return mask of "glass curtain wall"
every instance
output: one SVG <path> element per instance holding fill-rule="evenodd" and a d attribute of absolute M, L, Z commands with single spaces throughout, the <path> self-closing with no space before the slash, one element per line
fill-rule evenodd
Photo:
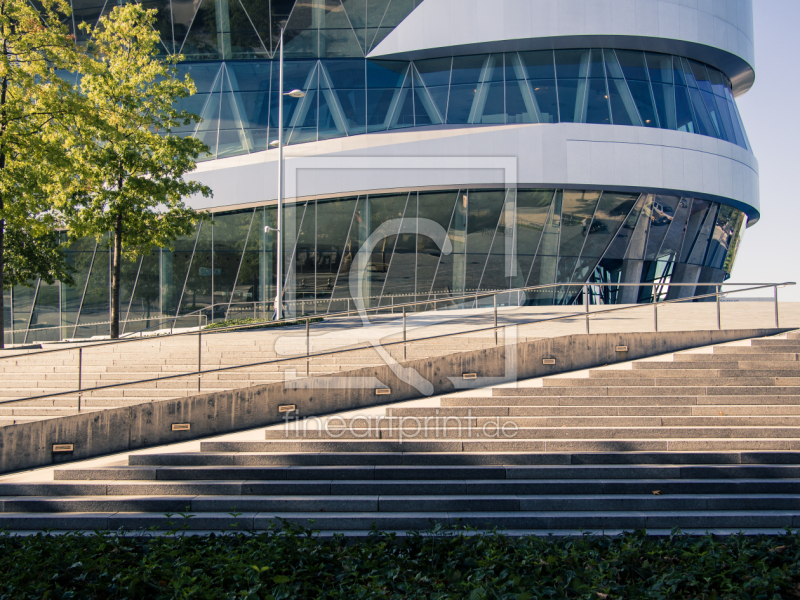
<path fill-rule="evenodd" d="M 284 64 L 285 89 L 301 89 L 307 94 L 303 99 L 285 98 L 284 127 L 287 143 L 296 144 L 373 132 L 436 125 L 495 125 L 537 123 L 593 123 L 660 128 L 714 137 L 750 149 L 749 143 L 734 100 L 730 81 L 715 68 L 672 55 L 608 49 L 585 49 L 526 52 L 444 58 L 408 62 L 355 59 L 289 60 Z M 278 67 L 274 61 L 251 61 L 180 64 L 179 71 L 192 75 L 199 91 L 182 105 L 202 117 L 203 122 L 177 131 L 200 138 L 210 147 L 210 159 L 267 150 L 269 143 L 278 138 Z"/>
<path fill-rule="evenodd" d="M 286 276 L 284 301 L 288 315 L 324 314 L 353 308 L 355 296 L 371 307 L 522 287 L 574 282 L 658 284 L 612 288 L 593 286 L 592 303 L 635 303 L 691 295 L 695 288 L 670 288 L 669 283 L 720 284 L 729 275 L 747 219 L 738 209 L 705 200 L 664 195 L 555 189 L 453 189 L 314 200 L 287 205 L 284 255 Z M 275 206 L 265 206 L 214 215 L 212 221 L 200 224 L 192 235 L 178 239 L 172 248 L 159 249 L 123 267 L 122 313 L 124 333 L 168 326 L 178 316 L 175 326 L 196 326 L 199 314 L 209 319 L 271 317 L 275 295 L 276 243 L 272 233 L 265 233 L 265 225 L 275 226 Z M 74 241 L 67 249 L 68 260 L 76 267 L 76 287 L 38 283 L 15 287 L 7 297 L 8 330 L 5 341 L 19 343 L 108 334 L 110 284 L 108 241 L 90 238 Z M 580 287 L 564 286 L 522 293 L 517 301 L 528 304 L 569 304 L 579 299 Z M 447 239 L 452 252 L 443 251 Z"/>

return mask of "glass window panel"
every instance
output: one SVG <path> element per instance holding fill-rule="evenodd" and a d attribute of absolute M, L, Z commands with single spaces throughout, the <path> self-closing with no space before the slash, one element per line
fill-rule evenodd
<path fill-rule="evenodd" d="M 367 109 L 368 131 L 376 131 L 387 130 L 400 98 L 400 89 L 403 85 L 408 69 L 408 63 L 394 62 L 383 62 L 367 61 Z"/>
<path fill-rule="evenodd" d="M 559 123 L 558 102 L 558 98 L 555 84 L 555 80 L 539 80 L 531 82 L 532 91 L 537 111 L 542 123 Z"/>
<path fill-rule="evenodd" d="M 446 121 L 446 118 L 448 103 L 450 88 L 449 86 L 441 86 L 439 87 L 427 88 L 428 95 L 429 95 L 435 106 L 438 111 L 438 115 L 442 118 L 443 122 Z"/>
<path fill-rule="evenodd" d="M 62 293 L 62 325 L 71 326 L 76 323 L 81 300 L 94 255 L 96 241 L 94 237 L 84 237 L 69 243 L 65 250 L 65 260 L 74 269 L 73 278 L 75 282 L 74 286 L 63 286 Z M 68 329 L 66 335 L 72 338 L 72 329 Z"/>
<path fill-rule="evenodd" d="M 460 190 L 458 194 L 449 224 L 447 236 L 452 246 L 452 252 L 448 255 L 442 255 L 438 264 L 435 279 L 430 293 L 436 294 L 449 293 L 464 294 L 466 259 L 466 234 L 468 199 L 468 194 L 466 190 Z M 426 204 L 436 199 L 434 195 L 427 195 L 420 193 L 420 217 L 424 214 L 423 198 Z M 448 199 L 449 193 L 444 193 L 440 197 L 444 207 L 449 204 Z M 418 293 L 423 293 L 424 289 L 418 284 Z M 418 252 L 418 261 L 423 255 Z M 440 252 L 437 246 L 436 252 Z"/>
<path fill-rule="evenodd" d="M 725 76 L 719 71 L 711 67 L 706 67 L 712 87 L 713 93 L 721 97 L 726 97 L 727 85 Z"/>
<path fill-rule="evenodd" d="M 698 131 L 694 117 L 691 104 L 689 97 L 687 88 L 680 86 L 675 86 L 676 112 L 676 122 L 677 130 L 692 133 L 697 133 Z"/>
<path fill-rule="evenodd" d="M 110 318 L 110 254 L 108 250 L 108 241 L 107 237 L 99 242 L 86 288 L 81 311 L 78 320 L 79 325 L 103 322 L 108 322 Z M 108 327 L 103 331 L 97 331 L 92 327 L 89 335 L 97 335 L 108 334 Z M 78 337 L 83 336 L 79 327 L 76 333 Z"/>
<path fill-rule="evenodd" d="M 323 225 L 317 229 L 317 261 L 316 272 L 317 276 L 316 289 L 317 298 L 331 298 L 341 262 L 344 255 L 354 211 L 356 207 L 357 198 L 345 198 L 327 201 L 321 200 L 317 202 L 317 221 Z M 334 310 L 344 310 L 344 306 L 338 306 Z"/>
<path fill-rule="evenodd" d="M 613 50 L 603 50 L 606 65 L 607 77 L 615 79 L 622 79 L 624 76 L 616 55 Z"/>
<path fill-rule="evenodd" d="M 522 80 L 510 80 L 506 82 L 506 86 L 505 97 L 506 103 L 507 123 L 537 123 L 538 121 L 534 102 L 526 81 Z"/>
<path fill-rule="evenodd" d="M 701 90 L 700 93 L 707 109 L 717 135 L 720 139 L 727 140 L 728 137 L 722 117 L 718 109 L 715 96 L 713 94 Z"/>
<path fill-rule="evenodd" d="M 238 301 L 243 301 L 243 295 L 240 289 L 238 294 L 234 293 L 234 287 L 245 245 L 250 235 L 255 233 L 251 227 L 254 216 L 254 209 L 221 215 L 215 215 L 213 233 L 214 237 L 213 252 L 214 269 L 220 272 L 214 276 L 214 304 L 228 303 Z"/>
<path fill-rule="evenodd" d="M 328 60 L 323 63 L 324 72 L 335 93 L 345 121 L 347 132 L 352 135 L 366 132 L 366 75 L 363 60 Z"/>
<path fill-rule="evenodd" d="M 526 80 L 525 69 L 517 52 L 507 53 L 504 56 L 504 66 L 505 64 L 504 75 L 506 81 L 521 80 Z"/>
<path fill-rule="evenodd" d="M 335 287 L 332 296 L 333 300 L 350 298 L 350 273 L 351 269 L 357 268 L 356 261 L 358 251 L 366 240 L 368 236 L 369 220 L 367 196 L 362 196 L 357 199 L 350 223 L 345 244 L 342 251 L 342 256 L 337 275 L 334 281 Z M 333 312 L 345 310 L 346 304 L 332 301 L 330 305 L 330 311 Z"/>
<path fill-rule="evenodd" d="M 221 274 L 220 270 L 215 270 L 212 253 L 213 226 L 212 222 L 206 222 L 201 224 L 197 243 L 188 265 L 188 274 L 186 278 L 178 314 L 186 314 L 208 306 L 212 304 L 214 280 L 215 276 Z"/>
<path fill-rule="evenodd" d="M 316 201 L 308 201 L 303 211 L 302 220 L 297 236 L 297 241 L 295 246 L 291 273 L 294 277 L 287 277 L 287 288 L 293 287 L 295 299 L 301 301 L 315 300 L 316 266 Z M 298 314 L 306 314 L 312 311 L 314 304 L 306 302 L 298 307 Z"/>
<path fill-rule="evenodd" d="M 737 144 L 744 147 L 742 136 L 737 137 L 736 133 L 729 109 L 729 105 L 725 99 L 715 95 L 714 101 L 715 100 L 718 115 L 719 115 L 726 134 L 727 139 L 729 142 Z"/>
<path fill-rule="evenodd" d="M 339 97 L 333 90 L 327 77 L 322 63 L 320 63 L 320 79 L 318 139 L 322 140 L 347 136 L 348 133 L 344 109 L 339 102 Z M 359 94 L 362 98 L 364 94 Z"/>
<path fill-rule="evenodd" d="M 408 76 L 401 91 L 400 91 L 395 108 L 390 121 L 390 129 L 394 129 L 410 127 L 414 127 L 414 98 L 412 86 L 411 77 Z"/>
<path fill-rule="evenodd" d="M 416 293 L 426 295 L 430 292 L 436 292 L 440 290 L 433 288 L 434 278 L 440 265 L 440 259 L 446 262 L 444 269 L 450 268 L 450 276 L 452 280 L 452 259 L 441 255 L 440 245 L 434 240 L 418 233 L 416 241 L 417 255 L 417 274 Z M 434 222 L 447 232 L 450 227 L 456 201 L 461 198 L 456 190 L 443 192 L 419 192 L 418 197 L 418 214 L 420 220 L 426 219 Z M 440 280 L 444 288 L 450 289 L 451 281 Z"/>
<path fill-rule="evenodd" d="M 42 281 L 38 288 L 30 322 L 30 329 L 26 341 L 29 342 L 58 341 L 61 337 L 59 328 L 60 324 L 59 308 L 60 304 L 59 293 L 60 283 L 49 285 Z M 99 335 L 108 334 L 109 326 L 105 325 L 100 328 Z"/>
<path fill-rule="evenodd" d="M 677 130 L 675 96 L 674 85 L 653 83 L 652 86 L 660 128 Z"/>
<path fill-rule="evenodd" d="M 237 2 L 229 2 L 232 44 L 235 51 L 270 51 L 270 15 L 269 6 L 257 0 L 241 0 Z"/>
<path fill-rule="evenodd" d="M 3 294 L 3 331 L 2 331 L 4 343 L 6 345 L 14 343 L 12 331 L 13 331 L 13 324 L 11 318 L 11 289 L 0 290 Z"/>
<path fill-rule="evenodd" d="M 611 119 L 606 78 L 600 79 L 590 79 L 586 107 L 586 117 L 585 122 L 595 124 L 611 124 Z"/>
<path fill-rule="evenodd" d="M 378 304 L 377 297 L 381 295 L 391 262 L 399 229 L 409 196 L 408 192 L 389 196 L 369 196 L 369 226 L 368 235 L 370 235 L 387 222 L 394 221 L 389 230 L 393 234 L 383 236 L 373 250 L 368 260 L 365 276 L 366 285 L 364 295 L 374 298 L 365 306 L 374 306 Z"/>
<path fill-rule="evenodd" d="M 413 296 L 415 292 L 416 268 L 416 254 L 417 236 L 416 232 L 417 202 L 417 192 L 411 192 L 408 197 L 403 215 L 403 230 L 409 232 L 396 236 L 393 253 L 390 260 L 390 264 L 381 296 Z M 414 298 L 401 298 L 393 301 L 389 299 L 382 299 L 381 305 L 397 304 Z"/>
<path fill-rule="evenodd" d="M 690 213 L 681 252 L 680 262 L 686 262 L 694 246 L 697 235 L 702 225 L 710 206 L 709 202 L 697 199 L 694 199 L 691 204 Z"/>
<path fill-rule="evenodd" d="M 646 196 L 642 195 L 636 203 L 632 211 L 629 213 L 627 218 L 610 245 L 604 256 L 604 259 L 613 260 L 622 260 L 625 256 L 646 200 Z"/>
<path fill-rule="evenodd" d="M 675 209 L 675 213 L 671 221 L 666 235 L 661 245 L 659 254 L 663 259 L 674 261 L 676 260 L 681 250 L 687 227 L 690 214 L 691 199 L 684 198 L 680 198 Z"/>
<path fill-rule="evenodd" d="M 124 331 L 128 333 L 148 329 L 156 324 L 149 319 L 159 319 L 163 314 L 160 309 L 161 283 L 161 250 L 157 249 L 142 258 L 137 275 L 132 299 L 128 306 L 128 320 L 141 320 L 127 324 Z"/>
<path fill-rule="evenodd" d="M 739 120 L 739 116 L 733 101 L 728 100 L 727 105 L 736 139 L 736 143 L 742 147 L 748 149 L 747 141 L 745 137 L 743 128 Z"/>
<path fill-rule="evenodd" d="M 475 84 L 457 85 L 451 86 L 447 115 L 447 123 L 452 124 L 466 124 L 471 122 L 471 118 L 474 114 L 480 84 L 474 83 Z"/>
<path fill-rule="evenodd" d="M 653 207 L 651 215 L 651 226 L 645 254 L 645 260 L 652 261 L 659 260 L 661 256 L 659 252 L 672 222 L 675 217 L 680 198 L 671 196 L 656 195 L 654 199 Z"/>
<path fill-rule="evenodd" d="M 644 123 L 644 127 L 658 127 L 658 121 L 655 110 L 651 91 L 649 83 L 641 81 L 629 81 L 628 84 L 632 95 L 640 116 Z"/>
<path fill-rule="evenodd" d="M 22 344 L 25 339 L 25 331 L 28 327 L 36 289 L 36 282 L 33 282 L 33 287 L 18 285 L 13 287 L 12 305 L 13 303 L 13 322 L 14 338 L 13 343 Z"/>
<path fill-rule="evenodd" d="M 608 81 L 613 124 L 618 125 L 628 125 L 641 126 L 641 122 L 632 97 L 625 80 L 619 79 L 612 79 Z"/>
<path fill-rule="evenodd" d="M 678 57 L 673 56 L 673 74 L 676 85 L 687 85 L 686 77 L 684 71 L 683 65 L 681 59 Z"/>
<path fill-rule="evenodd" d="M 450 85 L 450 75 L 452 59 L 451 57 L 415 61 L 415 65 L 423 81 L 427 87 L 446 86 Z"/>
<path fill-rule="evenodd" d="M 519 55 L 526 70 L 528 79 L 535 80 L 551 80 L 555 79 L 555 68 L 553 51 L 549 50 L 544 51 L 526 52 L 520 52 Z"/>
<path fill-rule="evenodd" d="M 173 6 L 174 26 L 176 45 L 180 45 L 181 52 L 184 56 L 196 59 L 223 59 L 219 43 L 219 37 L 217 32 L 215 0 L 202 0 L 198 3 L 191 2 L 184 0 L 176 0 Z"/>
<path fill-rule="evenodd" d="M 294 110 L 292 111 L 288 126 L 292 130 L 287 144 L 303 143 L 317 140 L 318 112 L 319 104 L 318 95 L 319 69 L 314 69 L 313 74 L 303 88 L 306 93 L 305 97 L 300 99 Z M 287 91 L 293 89 L 284 87 Z M 286 104 L 283 111 L 286 112 Z"/>
<path fill-rule="evenodd" d="M 563 191 L 557 190 L 545 226 L 536 256 L 532 266 L 527 286 L 535 286 L 553 284 L 556 278 L 559 230 L 560 230 Z M 554 288 L 543 290 L 528 292 L 533 305 L 545 304 L 552 304 Z"/>
<path fill-rule="evenodd" d="M 698 128 L 700 134 L 712 137 L 719 137 L 714 124 L 707 110 L 700 91 L 696 88 L 689 88 L 689 92 L 691 97 L 693 109 L 697 119 Z"/>
<path fill-rule="evenodd" d="M 520 52 L 519 54 L 528 76 L 528 79 L 556 79 L 556 74 L 555 63 L 553 57 L 553 50 L 541 50 L 536 52 Z"/>
<path fill-rule="evenodd" d="M 639 198 L 639 194 L 631 194 L 608 192 L 604 192 L 598 204 L 591 224 L 584 234 L 586 240 L 580 257 L 587 258 L 600 258 L 606 250 L 610 242 L 615 237 L 626 218 L 633 208 Z"/>
<path fill-rule="evenodd" d="M 626 79 L 630 80 L 649 81 L 646 65 L 644 61 L 644 54 L 639 51 L 615 50 L 616 54 L 623 72 Z"/>
<path fill-rule="evenodd" d="M 602 50 L 598 49 L 591 50 L 589 68 L 589 78 L 601 78 L 605 80 L 606 76 Z"/>
<path fill-rule="evenodd" d="M 516 202 L 516 236 L 517 246 L 516 255 L 519 278 L 512 283 L 514 287 L 524 287 L 541 239 L 542 234 L 554 197 L 555 190 L 518 190 Z"/>
<path fill-rule="evenodd" d="M 474 190 L 469 192 L 466 249 L 466 270 L 465 291 L 470 292 L 478 289 L 504 205 L 506 190 Z"/>
<path fill-rule="evenodd" d="M 320 29 L 319 34 L 319 57 L 346 57 L 363 56 L 363 52 L 362 47 L 354 31 L 348 25 L 346 28 L 338 29 Z"/>
<path fill-rule="evenodd" d="M 317 88 L 316 77 L 316 61 L 305 61 L 289 60 L 284 62 L 284 93 L 295 89 L 306 90 Z M 270 125 L 277 130 L 279 116 L 279 99 L 278 95 L 279 85 L 279 69 L 272 69 L 271 79 L 270 114 Z M 292 122 L 301 104 L 308 97 L 300 99 L 284 96 L 284 136 L 289 135 Z"/>
<path fill-rule="evenodd" d="M 480 290 L 500 290 L 512 287 L 511 272 L 511 262 L 514 258 L 515 208 L 515 190 L 507 190 L 505 203 L 499 219 L 480 284 Z"/>
<path fill-rule="evenodd" d="M 738 123 L 745 146 L 748 150 L 752 148 L 748 138 L 745 127 L 736 103 L 730 97 L 729 102 L 733 115 L 735 115 L 736 123 Z"/>
<path fill-rule="evenodd" d="M 684 59 L 689 65 L 698 87 L 702 90 L 710 93 L 713 91 L 705 65 L 695 61 Z"/>
<path fill-rule="evenodd" d="M 487 82 L 482 84 L 481 91 L 476 108 L 473 123 L 488 124 L 505 124 L 506 120 L 505 109 L 505 92 L 503 82 Z"/>
<path fill-rule="evenodd" d="M 389 4 L 391 0 L 367 0 L 366 11 L 366 27 L 379 27 L 384 17 Z M 293 2 L 295 0 L 289 0 Z"/>
<path fill-rule="evenodd" d="M 559 263 L 559 281 L 570 281 L 575 262 L 580 255 L 585 241 L 590 229 L 592 218 L 599 200 L 601 192 L 595 191 L 580 191 L 564 190 L 563 195 L 563 203 L 560 238 L 559 253 L 560 258 L 572 257 L 572 267 L 568 267 L 569 261 Z"/>
<path fill-rule="evenodd" d="M 199 230 L 203 227 L 210 228 L 210 223 L 198 224 L 198 227 L 191 235 L 179 237 L 173 244 L 173 250 L 163 249 L 161 253 L 162 291 L 162 312 L 167 315 L 177 315 L 180 299 L 192 260 L 192 256 Z"/>
<path fill-rule="evenodd" d="M 454 85 L 459 84 L 469 84 L 483 82 L 484 72 L 489 56 L 464 56 L 453 58 L 451 83 Z"/>
<path fill-rule="evenodd" d="M 437 108 L 430 96 L 420 76 L 416 71 L 416 68 L 412 65 L 414 96 L 415 105 L 414 108 L 416 126 L 421 126 L 435 124 L 441 124 L 443 121 Z"/>
<path fill-rule="evenodd" d="M 586 83 L 586 79 L 574 80 L 570 80 L 558 79 L 558 91 L 560 122 L 581 122 L 583 111 Z"/>
<path fill-rule="evenodd" d="M 651 224 L 654 194 L 647 194 L 642 197 L 644 197 L 644 203 L 636 227 L 633 231 L 629 245 L 624 258 L 628 260 L 643 261 L 649 229 Z"/>
<path fill-rule="evenodd" d="M 687 59 L 683 58 L 683 59 L 676 57 L 676 60 L 681 62 L 683 69 L 683 73 L 687 86 L 697 88 L 697 82 L 690 66 Z"/>
<path fill-rule="evenodd" d="M 730 242 L 733 237 L 737 221 L 737 210 L 728 206 L 720 206 L 715 225 L 711 235 L 709 246 L 704 262 L 704 266 L 718 269 L 722 269 L 729 246 Z"/>
<path fill-rule="evenodd" d="M 587 78 L 588 72 L 589 50 L 555 50 L 556 75 L 558 80 L 567 79 Z"/>
<path fill-rule="evenodd" d="M 686 262 L 698 265 L 702 264 L 708 248 L 709 240 L 714 228 L 719 205 L 713 202 L 710 207 L 698 234 L 694 246 L 691 251 Z"/>
<path fill-rule="evenodd" d="M 728 245 L 728 249 L 723 266 L 723 270 L 727 273 L 731 273 L 733 268 L 740 243 L 747 225 L 747 217 L 743 212 L 736 210 L 736 221 L 733 227 L 732 237 Z"/>
<path fill-rule="evenodd" d="M 139 268 L 141 260 L 140 258 L 131 259 L 123 256 L 121 265 L 120 292 L 120 321 L 126 320 L 129 306 L 131 302 L 131 297 L 134 290 L 133 288 Z M 120 324 L 120 332 L 124 333 L 127 330 L 124 324 Z"/>
<path fill-rule="evenodd" d="M 656 83 L 663 83 L 672 84 L 674 80 L 673 77 L 673 63 L 671 55 L 649 53 L 645 54 L 651 82 Z"/>

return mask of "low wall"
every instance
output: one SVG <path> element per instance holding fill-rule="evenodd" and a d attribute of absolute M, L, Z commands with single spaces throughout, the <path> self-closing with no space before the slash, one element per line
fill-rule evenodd
<path fill-rule="evenodd" d="M 284 382 L 110 409 L 84 414 L 0 427 L 0 472 L 10 472 L 206 437 L 280 423 L 284 417 L 278 410 L 279 405 L 295 404 L 298 416 L 316 416 L 424 397 L 423 393 L 399 377 L 403 368 L 414 368 L 430 385 L 426 391 L 436 395 L 456 391 L 450 376 L 460 381 L 464 373 L 476 373 L 481 386 L 508 382 L 506 351 L 516 351 L 516 379 L 520 380 L 601 366 L 731 341 L 776 335 L 791 329 L 741 329 L 739 330 L 570 335 L 494 347 L 404 362 L 400 365 L 384 365 L 316 376 L 288 383 Z M 73 453 L 52 453 L 53 444 L 74 444 Z M 172 431 L 172 424 L 190 423 L 189 431 Z M 390 388 L 390 395 L 376 395 L 375 386 Z M 555 359 L 555 365 L 543 365 L 543 358 Z M 617 346 L 628 346 L 627 352 L 617 352 Z M 358 387 L 358 382 L 372 387 Z"/>

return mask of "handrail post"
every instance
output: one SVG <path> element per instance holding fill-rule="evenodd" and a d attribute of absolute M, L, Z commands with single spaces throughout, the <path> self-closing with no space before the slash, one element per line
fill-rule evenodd
<path fill-rule="evenodd" d="M 779 316 L 778 293 L 778 287 L 776 284 L 774 287 L 774 297 L 775 319 L 775 328 L 779 328 Z"/>
<path fill-rule="evenodd" d="M 721 331 L 721 300 L 720 296 L 721 290 L 721 286 L 717 284 L 716 289 L 716 297 L 717 319 L 717 329 Z"/>
<path fill-rule="evenodd" d="M 588 286 L 584 284 L 583 289 L 583 299 L 585 310 L 585 316 L 586 334 L 590 333 L 589 311 L 588 292 Z"/>
<path fill-rule="evenodd" d="M 478 309 L 478 294 L 476 290 L 475 299 L 475 309 Z"/>
<path fill-rule="evenodd" d="M 198 392 L 202 391 L 201 390 L 201 381 L 202 359 L 202 329 L 199 329 L 198 334 Z"/>
<path fill-rule="evenodd" d="M 403 310 L 402 318 L 403 324 L 403 360 L 406 360 L 406 350 L 407 346 L 406 341 L 407 341 L 406 326 L 407 325 L 406 318 L 406 311 L 404 305 Z"/>
<path fill-rule="evenodd" d="M 499 344 L 498 343 L 498 314 L 497 297 L 496 292 L 493 296 L 494 314 L 494 331 L 495 345 Z"/>
<path fill-rule="evenodd" d="M 78 381 L 78 412 L 81 412 L 81 406 L 82 396 L 81 392 L 82 388 L 82 353 L 83 349 L 81 346 L 79 349 L 79 358 Z"/>
<path fill-rule="evenodd" d="M 654 322 L 655 332 L 658 332 L 658 303 L 654 301 Z"/>
<path fill-rule="evenodd" d="M 310 319 L 306 319 L 306 324 L 306 376 L 309 377 L 310 375 Z"/>

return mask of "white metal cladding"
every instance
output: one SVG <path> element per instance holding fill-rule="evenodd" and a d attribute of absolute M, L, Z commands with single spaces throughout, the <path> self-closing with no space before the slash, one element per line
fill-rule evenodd
<path fill-rule="evenodd" d="M 481 162 L 483 156 L 517 160 L 517 183 L 521 186 L 600 188 L 661 191 L 716 200 L 743 209 L 754 223 L 759 217 L 759 180 L 757 160 L 751 153 L 731 143 L 704 136 L 667 130 L 607 125 L 571 124 L 523 125 L 462 128 L 457 126 L 417 129 L 322 141 L 300 145 L 287 150 L 286 171 L 297 175 L 286 179 L 286 198 L 340 196 L 384 190 L 430 187 L 461 187 L 508 184 L 505 170 Z M 213 199 L 193 198 L 189 203 L 195 208 L 220 208 L 267 202 L 276 200 L 277 150 L 201 163 L 192 177 L 213 187 Z M 419 158 L 463 158 L 463 164 L 419 169 Z M 345 163 L 329 162 L 336 158 L 349 158 Z M 321 159 L 316 167 L 308 157 Z"/>
<path fill-rule="evenodd" d="M 385 57 L 423 58 L 445 53 L 468 54 L 528 49 L 603 46 L 658 51 L 678 54 L 706 62 L 720 69 L 730 77 L 738 95 L 753 85 L 755 61 L 752 0 L 425 0 L 367 56 L 372 58 Z"/>

